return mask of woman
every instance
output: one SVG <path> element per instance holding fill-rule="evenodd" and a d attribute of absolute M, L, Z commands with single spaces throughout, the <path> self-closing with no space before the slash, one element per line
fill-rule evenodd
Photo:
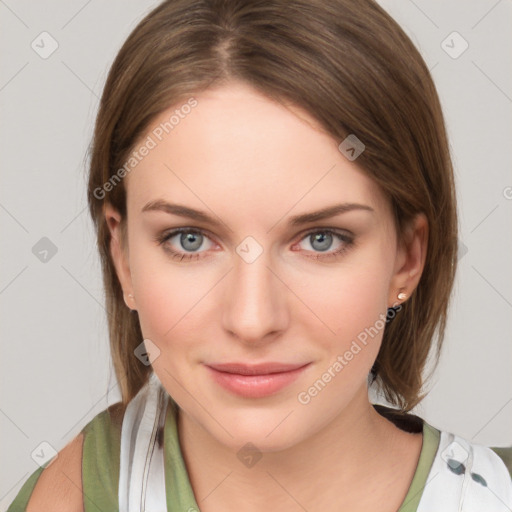
<path fill-rule="evenodd" d="M 94 418 L 59 455 L 29 478 L 9 510 L 231 510 L 416 511 L 447 510 L 507 510 L 512 506 L 511 449 L 492 450 L 438 429 L 408 412 L 422 400 L 423 372 L 430 349 L 439 358 L 457 261 L 457 218 L 453 174 L 439 99 L 425 63 L 401 28 L 374 1 L 324 0 L 209 1 L 171 0 L 158 5 L 131 33 L 110 70 L 99 110 L 92 147 L 88 196 L 102 260 L 112 355 L 123 399 Z M 368 387 L 376 386 L 394 408 L 371 404 Z"/>

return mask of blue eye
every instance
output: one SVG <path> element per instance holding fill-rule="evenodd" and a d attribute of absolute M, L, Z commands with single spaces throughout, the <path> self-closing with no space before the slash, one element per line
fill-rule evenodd
<path fill-rule="evenodd" d="M 352 236 L 329 229 L 320 229 L 316 229 L 308 232 L 301 240 L 307 240 L 313 249 L 321 253 L 306 254 L 306 257 L 317 259 L 335 258 L 339 256 L 351 247 L 354 242 Z M 328 251 L 331 246 L 335 237 L 342 242 L 340 247 L 333 251 Z"/>
<path fill-rule="evenodd" d="M 164 249 L 173 256 L 173 259 L 186 260 L 198 259 L 202 257 L 200 252 L 198 252 L 202 245 L 205 239 L 209 240 L 205 233 L 199 230 L 188 228 L 180 228 L 156 238 L 157 242 L 161 245 L 165 244 L 173 238 L 179 235 L 179 244 L 186 250 L 193 251 L 193 254 L 189 254 L 185 252 L 180 252 L 173 249 L 166 245 Z"/>
<path fill-rule="evenodd" d="M 188 228 L 179 228 L 170 232 L 159 235 L 155 239 L 159 245 L 164 246 L 164 250 L 170 254 L 172 258 L 181 261 L 187 261 L 196 260 L 207 256 L 202 255 L 208 251 L 199 251 L 206 239 L 212 244 L 211 240 L 203 230 Z M 303 235 L 299 242 L 308 240 L 313 250 L 305 250 L 306 253 L 312 252 L 314 254 L 306 254 L 305 257 L 316 259 L 336 258 L 346 251 L 353 245 L 354 241 L 353 237 L 346 234 L 330 229 L 320 229 L 316 228 Z M 182 247 L 183 251 L 174 249 L 169 242 L 180 234 L 179 239 L 175 243 Z M 334 250 L 328 251 L 336 237 L 341 243 L 340 247 Z"/>
<path fill-rule="evenodd" d="M 188 250 L 190 250 L 194 252 L 198 250 L 201 246 L 203 242 L 203 237 L 202 233 L 190 232 L 185 233 L 181 231 L 179 241 L 181 246 Z"/>

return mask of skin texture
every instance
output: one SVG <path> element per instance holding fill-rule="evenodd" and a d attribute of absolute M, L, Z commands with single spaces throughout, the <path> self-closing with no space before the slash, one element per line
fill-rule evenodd
<path fill-rule="evenodd" d="M 375 412 L 368 399 L 367 377 L 380 348 L 383 330 L 373 337 L 306 405 L 297 398 L 327 372 L 364 329 L 378 325 L 403 288 L 409 296 L 418 283 L 424 265 L 428 228 L 425 216 L 419 215 L 410 227 L 405 245 L 398 245 L 390 205 L 376 184 L 338 150 L 338 144 L 306 113 L 291 105 L 287 108 L 268 99 L 246 85 L 236 82 L 196 95 L 198 105 L 127 174 L 128 246 L 123 252 L 118 213 L 108 205 L 105 213 L 112 235 L 111 250 L 128 308 L 137 309 L 144 337 L 161 351 L 152 365 L 163 385 L 180 406 L 179 431 L 182 450 L 200 511 L 267 510 L 269 502 L 274 510 L 340 510 L 340 498 L 347 510 L 397 510 L 405 496 L 415 470 L 421 448 L 422 434 L 406 434 Z M 203 363 L 257 362 L 311 363 L 293 383 L 272 396 L 246 399 L 232 394 L 214 383 Z M 288 217 L 347 202 L 370 206 L 374 211 L 355 210 L 303 226 L 287 226 Z M 157 200 L 177 203 L 206 212 L 220 222 L 216 227 L 160 211 L 140 212 L 148 202 Z M 192 243 L 181 245 L 179 233 L 161 245 L 154 239 L 180 226 L 204 230 L 203 244 L 194 252 Z M 263 251 L 251 264 L 238 255 L 237 247 L 250 235 Z M 253 467 L 245 466 L 236 455 L 250 441 L 263 456 Z M 315 243 L 313 228 L 320 232 L 328 228 L 352 237 L 352 244 L 338 238 Z M 141 142 L 177 108 L 176 104 L 154 121 Z M 199 258 L 183 262 L 169 255 L 169 247 L 183 254 L 199 254 Z M 345 247 L 341 255 L 313 259 Z"/>
<path fill-rule="evenodd" d="M 45 510 L 51 510 L 55 512 L 83 512 L 82 483 L 82 460 L 83 434 L 80 434 L 58 452 L 57 458 L 44 469 L 39 478 L 27 505 L 26 512 L 39 512 Z"/>

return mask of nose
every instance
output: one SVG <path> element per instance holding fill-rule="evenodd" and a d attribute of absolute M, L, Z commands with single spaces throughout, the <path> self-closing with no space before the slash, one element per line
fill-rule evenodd
<path fill-rule="evenodd" d="M 288 289 L 272 267 L 268 254 L 264 252 L 254 261 L 249 263 L 240 257 L 236 256 L 233 270 L 229 273 L 226 286 L 223 316 L 223 326 L 233 336 L 244 343 L 253 345 L 266 343 L 278 337 L 286 328 L 289 316 L 287 306 Z"/>

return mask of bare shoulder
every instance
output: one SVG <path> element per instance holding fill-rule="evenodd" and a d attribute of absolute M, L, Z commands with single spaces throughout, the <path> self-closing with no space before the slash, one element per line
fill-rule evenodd
<path fill-rule="evenodd" d="M 59 452 L 55 460 L 43 470 L 31 495 L 26 512 L 39 512 L 43 510 L 51 510 L 55 512 L 83 512 L 82 477 L 82 457 L 83 433 L 80 433 Z"/>

